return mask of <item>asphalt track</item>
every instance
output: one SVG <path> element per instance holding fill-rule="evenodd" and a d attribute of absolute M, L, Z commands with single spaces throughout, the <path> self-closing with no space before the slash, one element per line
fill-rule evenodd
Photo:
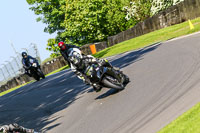
<path fill-rule="evenodd" d="M 83 84 L 73 73 L 68 70 L 60 72 L 48 77 L 45 79 L 25 86 L 0 98 L 0 123 L 4 124 L 16 122 L 23 126 L 50 133 L 155 133 L 177 117 L 200 101 L 200 83 L 200 32 L 191 36 L 173 40 L 162 43 L 162 44 L 119 55 L 109 58 L 113 65 L 119 67 L 130 77 L 131 81 L 127 86 L 125 90 L 118 92 L 112 89 L 110 90 L 105 88 L 99 93 L 93 92 L 92 88 Z"/>

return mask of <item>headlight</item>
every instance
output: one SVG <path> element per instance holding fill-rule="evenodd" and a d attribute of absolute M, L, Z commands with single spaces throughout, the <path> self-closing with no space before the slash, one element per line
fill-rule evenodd
<path fill-rule="evenodd" d="M 37 64 L 35 63 L 32 64 L 33 67 L 37 67 Z"/>

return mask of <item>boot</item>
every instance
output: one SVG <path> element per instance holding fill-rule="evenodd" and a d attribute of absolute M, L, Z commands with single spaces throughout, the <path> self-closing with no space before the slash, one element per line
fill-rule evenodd
<path fill-rule="evenodd" d="M 95 83 L 92 85 L 94 90 L 97 92 L 101 91 L 102 87 L 99 85 Z"/>

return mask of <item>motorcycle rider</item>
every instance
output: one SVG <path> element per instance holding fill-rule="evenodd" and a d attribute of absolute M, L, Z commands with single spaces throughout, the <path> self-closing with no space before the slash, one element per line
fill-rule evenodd
<path fill-rule="evenodd" d="M 112 65 L 107 61 L 103 59 L 97 59 L 90 55 L 87 55 L 87 56 L 81 53 L 80 48 L 74 45 L 65 44 L 64 42 L 59 42 L 58 45 L 60 49 L 60 51 L 62 55 L 68 63 L 68 64 L 73 72 L 78 76 L 78 78 L 82 79 L 86 84 L 91 84 L 96 92 L 100 91 L 102 87 L 97 84 L 93 83 L 91 83 L 89 78 L 84 74 L 85 68 L 87 68 L 88 65 L 93 64 L 98 64 L 102 66 L 109 67 L 113 69 Z M 72 57 L 69 57 L 70 48 L 78 48 L 71 52 L 75 52 L 79 53 L 80 51 L 80 55 L 74 56 L 73 59 L 69 59 Z M 120 72 L 119 69 L 118 72 Z M 82 57 L 79 57 L 80 56 Z"/>
<path fill-rule="evenodd" d="M 30 71 L 30 69 L 31 65 L 29 61 L 31 60 L 29 59 L 35 60 L 37 62 L 38 66 L 39 64 L 36 58 L 34 58 L 26 53 L 27 52 L 22 52 L 22 61 L 23 67 L 25 70 L 25 74 L 26 74 L 31 77 L 32 77 L 32 75 Z"/>
<path fill-rule="evenodd" d="M 34 133 L 34 130 L 32 129 L 28 129 L 18 125 L 19 124 L 14 123 L 12 124 L 0 126 L 0 133 Z"/>

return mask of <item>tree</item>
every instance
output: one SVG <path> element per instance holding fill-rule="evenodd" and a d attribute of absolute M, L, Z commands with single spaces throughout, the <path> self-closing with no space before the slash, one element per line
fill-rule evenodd
<path fill-rule="evenodd" d="M 180 2 L 185 0 L 147 0 L 149 1 L 143 0 L 133 0 L 130 2 L 130 6 L 125 6 L 124 9 L 125 9 L 127 13 L 126 15 L 126 19 L 128 20 L 132 18 L 134 18 L 138 20 L 138 21 L 142 21 L 145 20 L 145 19 L 150 17 L 157 13 L 170 7 L 171 6 L 175 5 Z"/>
<path fill-rule="evenodd" d="M 118 33 L 127 29 L 135 24 L 133 20 L 132 18 L 132 20 L 128 22 L 125 18 L 125 12 L 123 11 L 123 7 L 130 2 L 126 0 L 125 1 L 117 0 L 68 0 L 66 3 L 65 29 L 66 30 L 62 33 L 60 35 L 61 38 L 65 38 L 65 41 L 71 43 L 75 44 L 82 45 L 89 43 L 92 43 L 105 40 L 109 36 L 114 35 Z"/>
<path fill-rule="evenodd" d="M 175 5 L 185 0 L 153 0 L 152 2 L 152 6 L 151 11 L 153 15 L 157 13 L 170 7 L 171 6 Z"/>
<path fill-rule="evenodd" d="M 55 38 L 57 39 L 49 39 L 47 42 L 47 47 L 46 49 L 52 52 L 51 57 L 55 57 L 59 55 L 59 50 L 56 44 L 59 38 L 60 33 L 64 31 L 65 29 L 64 23 L 66 8 L 66 0 L 27 0 L 27 3 L 31 6 L 30 9 L 30 10 L 34 11 L 35 14 L 40 16 L 37 19 L 37 21 L 40 21 L 46 24 L 47 25 L 44 30 L 44 32 L 51 34 L 56 32 L 59 35 Z"/>
<path fill-rule="evenodd" d="M 52 51 L 53 53 L 52 52 L 51 57 L 58 57 L 56 56 L 60 55 L 59 48 L 57 45 L 57 44 L 54 38 L 50 38 L 52 39 L 48 39 L 47 43 L 48 41 L 47 46 L 47 48 L 45 48 L 49 51 Z"/>
<path fill-rule="evenodd" d="M 41 21 L 47 25 L 44 30 L 45 32 L 52 33 L 56 32 L 57 36 L 54 40 L 50 39 L 48 40 L 47 49 L 53 52 L 56 52 L 56 48 L 54 44 L 62 40 L 68 43 L 76 44 L 80 46 L 88 43 L 92 43 L 105 40 L 108 36 L 112 36 L 133 26 L 136 22 L 133 18 L 128 21 L 125 19 L 126 13 L 122 8 L 126 5 L 131 1 L 127 0 L 122 1 L 120 0 L 26 0 L 31 5 L 30 9 L 38 16 L 37 21 Z M 53 44 L 53 40 L 55 43 Z M 58 54 L 54 54 L 54 56 Z"/>
<path fill-rule="evenodd" d="M 143 0 L 134 0 L 130 2 L 130 5 L 124 7 L 124 9 L 126 12 L 126 20 L 131 20 L 129 19 L 133 18 L 139 22 L 145 20 L 145 19 L 150 17 L 152 14 L 151 15 L 152 0 L 147 0 L 149 1 Z"/>
<path fill-rule="evenodd" d="M 55 32 L 62 32 L 65 28 L 64 24 L 66 4 L 66 0 L 27 0 L 27 2 L 30 6 L 31 4 L 30 10 L 35 11 L 33 12 L 37 15 L 41 15 L 37 18 L 37 21 L 41 21 L 46 24 L 47 24 L 47 27 L 45 27 L 44 31 L 51 34 Z"/>

